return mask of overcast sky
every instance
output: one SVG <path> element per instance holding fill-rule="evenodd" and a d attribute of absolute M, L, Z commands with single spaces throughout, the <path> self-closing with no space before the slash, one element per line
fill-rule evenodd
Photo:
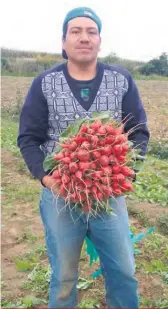
<path fill-rule="evenodd" d="M 102 20 L 103 25 L 102 34 L 102 46 L 100 56 L 104 56 L 114 51 L 120 57 L 138 60 L 143 60 L 147 61 L 153 57 L 157 57 L 163 52 L 168 52 L 168 0 L 87 0 L 12 0 L 3 0 L 1 6 L 1 14 L 0 21 L 1 25 L 0 46 L 3 47 L 23 50 L 40 51 L 59 53 L 61 52 L 61 44 L 62 26 L 63 20 L 67 12 L 71 9 L 78 6 L 88 6 L 95 10 Z"/>

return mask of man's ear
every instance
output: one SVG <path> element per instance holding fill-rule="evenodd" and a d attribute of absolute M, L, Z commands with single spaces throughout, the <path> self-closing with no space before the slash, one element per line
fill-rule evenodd
<path fill-rule="evenodd" d="M 62 49 L 64 49 L 65 45 L 65 37 L 63 35 L 62 40 Z"/>
<path fill-rule="evenodd" d="M 100 40 L 99 51 L 101 51 L 101 46 L 102 40 L 100 36 Z"/>

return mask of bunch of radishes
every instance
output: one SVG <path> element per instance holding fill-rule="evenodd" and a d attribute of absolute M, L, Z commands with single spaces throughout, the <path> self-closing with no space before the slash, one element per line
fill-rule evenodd
<path fill-rule="evenodd" d="M 71 136 L 64 142 L 60 144 L 61 150 L 58 154 L 54 154 L 55 166 L 53 170 L 52 176 L 55 180 L 59 195 L 65 199 L 67 203 L 71 204 L 73 203 L 81 206 L 84 212 L 94 209 L 97 211 L 101 209 L 106 209 L 110 197 L 114 197 L 125 194 L 127 192 L 133 190 L 132 179 L 134 176 L 134 172 L 129 166 L 129 154 L 132 150 L 129 145 L 128 139 L 128 135 L 123 132 L 124 128 L 124 124 L 116 125 L 111 121 L 103 124 L 101 120 L 97 120 L 93 122 L 84 122 L 80 127 L 77 134 Z"/>

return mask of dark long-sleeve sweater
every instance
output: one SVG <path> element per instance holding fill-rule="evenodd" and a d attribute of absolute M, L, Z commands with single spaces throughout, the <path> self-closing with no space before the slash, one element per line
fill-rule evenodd
<path fill-rule="evenodd" d="M 22 108 L 20 119 L 19 132 L 17 142 L 23 157 L 32 175 L 40 180 L 48 173 L 43 170 L 43 162 L 46 155 L 55 151 L 60 134 L 71 123 L 77 119 L 82 118 L 90 118 L 93 111 L 102 112 L 108 110 L 112 111 L 113 119 L 117 121 L 121 121 L 129 116 L 130 120 L 126 123 L 125 132 L 138 125 L 138 129 L 128 137 L 134 142 L 134 145 L 141 149 L 141 155 L 145 155 L 147 150 L 147 146 L 149 138 L 149 131 L 147 127 L 147 121 L 146 114 L 135 83 L 128 71 L 120 67 L 106 65 L 102 63 L 98 63 L 98 68 L 96 77 L 90 81 L 76 81 L 69 75 L 66 62 L 42 73 L 37 76 L 33 81 Z M 88 97 L 82 97 L 82 90 L 87 93 Z"/>

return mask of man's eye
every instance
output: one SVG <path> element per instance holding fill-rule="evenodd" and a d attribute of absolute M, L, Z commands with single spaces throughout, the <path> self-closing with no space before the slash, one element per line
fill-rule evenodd
<path fill-rule="evenodd" d="M 94 31 L 89 31 L 89 34 L 91 35 L 95 35 L 98 34 Z"/>
<path fill-rule="evenodd" d="M 73 30 L 72 33 L 74 34 L 78 34 L 80 32 L 77 30 Z"/>

